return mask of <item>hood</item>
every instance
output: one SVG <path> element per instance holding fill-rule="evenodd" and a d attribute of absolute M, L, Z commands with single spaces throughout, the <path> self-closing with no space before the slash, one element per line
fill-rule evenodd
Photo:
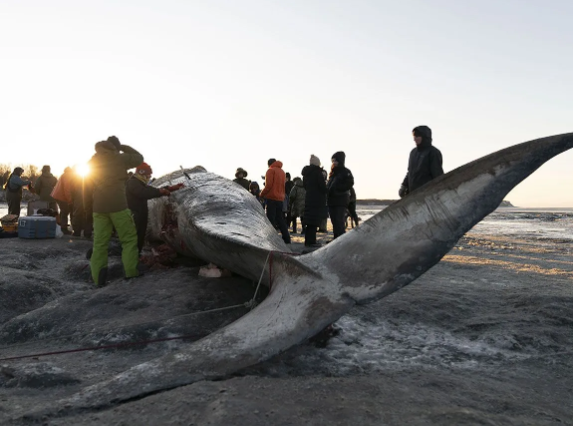
<path fill-rule="evenodd" d="M 293 183 L 297 186 L 303 187 L 301 186 L 303 186 L 303 182 L 301 178 L 300 177 L 296 177 L 293 179 Z"/>
<path fill-rule="evenodd" d="M 422 141 L 420 145 L 416 147 L 420 150 L 426 148 L 432 145 L 432 132 L 431 130 L 428 126 L 422 125 L 413 129 L 413 135 L 416 136 L 422 137 Z"/>
<path fill-rule="evenodd" d="M 345 158 L 346 156 L 344 152 L 340 151 L 333 154 L 332 159 L 335 159 L 338 163 L 339 166 L 344 166 L 345 164 Z"/>
<path fill-rule="evenodd" d="M 277 168 L 282 169 L 283 163 L 280 161 L 276 161 L 272 163 L 269 168 Z"/>
<path fill-rule="evenodd" d="M 109 141 L 102 141 L 95 144 L 95 149 L 96 153 L 101 154 L 108 154 L 110 153 L 117 152 L 117 150 L 114 144 Z"/>
<path fill-rule="evenodd" d="M 51 177 L 54 175 L 49 171 L 43 171 L 41 174 L 41 176 L 46 177 Z"/>

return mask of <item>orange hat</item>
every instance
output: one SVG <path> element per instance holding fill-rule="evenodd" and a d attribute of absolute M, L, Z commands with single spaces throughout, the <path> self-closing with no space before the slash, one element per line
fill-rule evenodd
<path fill-rule="evenodd" d="M 136 167 L 136 173 L 140 175 L 150 175 L 152 174 L 152 170 L 150 166 L 147 163 L 143 162 L 143 163 Z"/>

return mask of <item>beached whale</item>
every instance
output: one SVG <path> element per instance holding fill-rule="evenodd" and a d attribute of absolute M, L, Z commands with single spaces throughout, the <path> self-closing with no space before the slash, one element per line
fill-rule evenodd
<path fill-rule="evenodd" d="M 156 185 L 184 183 L 185 187 L 166 200 L 155 200 L 150 209 L 150 229 L 153 236 L 167 242 L 182 253 L 197 256 L 255 280 L 263 273 L 264 283 L 273 285 L 268 297 L 252 311 L 233 323 L 175 353 L 135 366 L 109 380 L 89 387 L 72 397 L 55 403 L 49 410 L 74 410 L 92 407 L 102 407 L 202 380 L 220 378 L 264 360 L 309 338 L 339 318 L 355 305 L 382 298 L 410 283 L 436 264 L 468 230 L 497 208 L 507 193 L 549 159 L 573 147 L 573 134 L 565 134 L 519 144 L 474 161 L 438 178 L 382 211 L 355 229 L 315 252 L 296 257 L 288 254 L 289 250 L 267 220 L 258 202 L 239 185 L 199 168 L 188 170 L 188 178 L 179 171 L 156 181 Z M 44 410 L 32 416 L 41 416 L 56 412 Z M 274 252 L 270 277 L 270 252 Z"/>

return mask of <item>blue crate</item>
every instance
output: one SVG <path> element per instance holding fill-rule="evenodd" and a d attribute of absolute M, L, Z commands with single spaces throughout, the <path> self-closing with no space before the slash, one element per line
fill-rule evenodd
<path fill-rule="evenodd" d="M 25 216 L 18 219 L 18 238 L 32 239 L 55 238 L 56 232 L 56 220 L 54 217 L 36 216 Z"/>

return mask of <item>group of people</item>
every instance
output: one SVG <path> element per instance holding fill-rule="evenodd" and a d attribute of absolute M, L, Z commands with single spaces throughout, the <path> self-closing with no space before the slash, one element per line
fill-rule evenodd
<path fill-rule="evenodd" d="M 17 166 L 7 179 L 4 185 L 10 214 L 19 215 L 23 188 L 27 186 L 32 189 L 54 210 L 58 211 L 63 232 L 69 233 L 67 217 L 71 214 L 73 233 L 77 236 L 91 237 L 93 228 L 93 250 L 90 261 L 91 273 L 94 282 L 102 286 L 107 279 L 108 245 L 113 234 L 117 233 L 122 246 L 122 258 L 126 280 L 139 276 L 138 261 L 144 243 L 148 217 L 147 200 L 163 196 L 179 189 L 182 185 L 159 188 L 149 186 L 153 171 L 138 151 L 121 143 L 117 137 L 111 136 L 106 140 L 95 144 L 95 153 L 89 162 L 90 178 L 85 180 L 71 168 L 67 168 L 59 180 L 52 175 L 50 166 L 45 166 L 35 184 L 22 178 L 23 169 Z M 237 169 L 235 182 L 254 195 L 265 209 L 268 219 L 280 232 L 285 243 L 290 244 L 291 240 L 288 228 L 292 222 L 294 234 L 297 229 L 297 217 L 301 218 L 306 246 L 317 247 L 316 235 L 318 230 L 325 230 L 327 216 L 331 219 L 335 239 L 345 233 L 347 211 L 357 224 L 356 197 L 352 172 L 345 166 L 346 156 L 341 150 L 332 155 L 330 173 L 324 169 L 319 158 L 314 155 L 310 156 L 309 164 L 302 169 L 302 178 L 297 177 L 292 182 L 289 175 L 282 170 L 283 163 L 273 158 L 269 159 L 263 190 L 256 182 L 247 181 L 247 172 L 241 168 Z M 403 197 L 443 173 L 441 152 L 433 146 L 431 129 L 426 126 L 419 126 L 413 129 L 413 136 L 416 146 L 410 153 L 408 171 L 398 194 Z M 127 173 L 135 167 L 135 173 Z"/>
<path fill-rule="evenodd" d="M 346 215 L 351 199 L 354 183 L 354 178 L 350 170 L 345 167 L 345 153 L 341 151 L 333 154 L 330 174 L 323 169 L 319 158 L 311 154 L 310 164 L 302 169 L 302 179 L 298 177 L 291 181 L 291 175 L 282 171 L 283 163 L 273 158 L 268 160 L 268 169 L 264 178 L 264 187 L 261 191 L 257 182 L 249 182 L 246 178 L 248 173 L 242 168 L 237 169 L 235 182 L 251 192 L 266 210 L 267 218 L 281 233 L 283 240 L 287 245 L 291 243 L 289 228 L 292 222 L 294 234 L 297 229 L 297 218 L 301 217 L 301 223 L 305 237 L 305 245 L 311 247 L 317 246 L 316 235 L 319 228 L 326 228 L 325 222 L 330 215 L 333 226 L 335 239 L 345 232 L 345 223 Z"/>
<path fill-rule="evenodd" d="M 257 182 L 246 180 L 247 172 L 241 168 L 237 169 L 234 181 L 253 194 L 265 209 L 268 219 L 280 232 L 285 243 L 290 244 L 291 240 L 288 229 L 292 223 L 293 234 L 297 232 L 297 218 L 300 217 L 305 239 L 305 246 L 318 247 L 316 236 L 318 230 L 325 231 L 327 217 L 331 220 L 335 239 L 345 233 L 347 217 L 351 219 L 358 226 L 359 219 L 356 212 L 356 193 L 354 189 L 354 178 L 351 171 L 345 166 L 346 156 L 344 152 L 340 151 L 332 155 L 331 160 L 332 165 L 329 173 L 323 168 L 318 157 L 311 155 L 309 164 L 302 169 L 302 179 L 298 177 L 291 181 L 290 174 L 282 171 L 283 163 L 273 158 L 268 160 L 268 169 L 264 178 L 265 184 L 262 190 Z M 407 173 L 399 190 L 399 196 L 403 197 L 435 178 L 443 174 L 442 159 L 441 153 L 432 143 L 432 130 L 427 126 L 416 126 L 412 132 L 416 146 L 410 153 Z"/>

